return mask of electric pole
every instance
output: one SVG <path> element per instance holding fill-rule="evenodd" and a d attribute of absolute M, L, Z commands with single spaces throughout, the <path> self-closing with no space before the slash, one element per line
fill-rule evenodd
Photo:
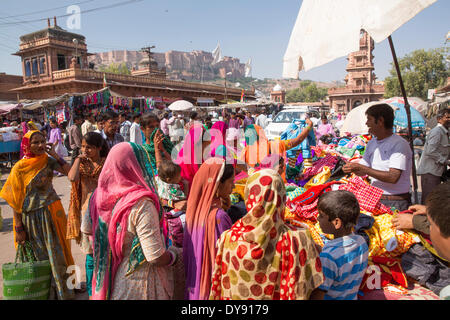
<path fill-rule="evenodd" d="M 141 51 L 147 53 L 148 57 L 148 65 L 149 73 L 149 77 L 151 77 L 151 58 L 153 54 L 153 52 L 151 52 L 151 49 L 155 48 L 155 46 L 150 46 L 152 47 L 145 47 L 141 48 Z"/>

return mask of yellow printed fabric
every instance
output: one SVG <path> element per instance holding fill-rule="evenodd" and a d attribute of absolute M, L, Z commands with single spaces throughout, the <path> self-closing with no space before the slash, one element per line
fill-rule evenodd
<path fill-rule="evenodd" d="M 375 221 L 371 229 L 366 231 L 370 239 L 369 252 L 369 256 L 397 257 L 409 250 L 412 245 L 421 241 L 420 240 L 415 232 L 403 232 L 397 233 L 395 228 L 392 223 L 393 215 L 387 214 L 381 214 L 383 215 L 373 216 Z M 396 237 L 398 245 L 393 251 L 387 251 L 385 245 L 394 235 Z"/>
<path fill-rule="evenodd" d="M 312 187 L 315 186 L 323 184 L 330 178 L 331 174 L 330 168 L 328 166 L 324 166 L 321 171 L 320 173 L 319 173 L 309 180 L 307 184 L 305 184 L 304 188 L 307 189 Z"/>

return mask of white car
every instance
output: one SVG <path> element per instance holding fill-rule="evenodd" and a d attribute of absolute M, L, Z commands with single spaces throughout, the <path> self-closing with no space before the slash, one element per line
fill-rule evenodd
<path fill-rule="evenodd" d="M 266 125 L 265 131 L 266 135 L 269 140 L 273 140 L 281 135 L 292 122 L 295 119 L 305 119 L 308 113 L 314 126 L 317 126 L 320 120 L 320 115 L 318 111 L 310 109 L 312 107 L 302 106 L 288 106 L 277 114 L 267 126 Z"/>

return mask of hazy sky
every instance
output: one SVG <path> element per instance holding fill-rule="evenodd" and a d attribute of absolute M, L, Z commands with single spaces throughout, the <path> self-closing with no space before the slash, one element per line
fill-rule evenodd
<path fill-rule="evenodd" d="M 138 2 L 105 10 L 81 14 L 81 28 L 77 30 L 68 30 L 67 25 L 67 18 L 58 18 L 58 25 L 67 30 L 84 35 L 90 52 L 99 52 L 122 49 L 137 50 L 144 46 L 155 45 L 155 52 L 164 52 L 170 50 L 188 51 L 197 50 L 212 51 L 219 41 L 222 49 L 222 55 L 239 58 L 243 64 L 252 57 L 253 76 L 259 78 L 280 78 L 282 71 L 282 60 L 302 1 L 298 0 L 164 0 L 145 0 Z M 33 20 L 67 14 L 67 7 L 76 3 L 83 11 L 127 1 L 125 0 L 39 0 L 0 0 L 0 72 L 21 75 L 20 57 L 10 55 L 18 49 L 20 36 L 46 27 L 48 22 L 44 21 L 22 24 L 4 24 L 20 20 Z M 399 28 L 392 36 L 397 54 L 399 58 L 416 49 L 427 49 L 445 46 L 445 37 L 450 28 L 450 0 L 439 0 Z M 300 73 L 300 78 L 321 81 L 343 80 L 347 61 L 344 57 L 309 71 Z M 392 58 L 387 40 L 375 45 L 374 55 L 375 71 L 378 78 L 382 80 L 388 75 Z"/>

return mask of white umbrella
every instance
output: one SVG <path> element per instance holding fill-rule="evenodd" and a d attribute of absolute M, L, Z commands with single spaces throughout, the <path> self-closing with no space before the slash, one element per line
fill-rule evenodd
<path fill-rule="evenodd" d="M 283 61 L 283 77 L 290 78 L 298 78 L 299 70 L 307 70 L 327 63 L 337 58 L 345 56 L 352 52 L 359 50 L 360 29 L 365 29 L 377 44 L 389 36 L 402 25 L 428 6 L 432 4 L 437 0 L 309 0 L 303 0 Z"/>
<path fill-rule="evenodd" d="M 194 108 L 194 105 L 188 101 L 184 100 L 178 100 L 169 105 L 168 109 L 169 108 L 172 111 L 185 111 L 190 110 Z"/>
<path fill-rule="evenodd" d="M 366 125 L 367 117 L 365 113 L 368 108 L 373 105 L 381 103 L 378 101 L 371 101 L 373 102 L 364 103 L 353 109 L 347 114 L 343 124 L 340 130 L 341 135 L 343 135 L 347 132 L 353 134 L 368 134 L 368 128 Z"/>

